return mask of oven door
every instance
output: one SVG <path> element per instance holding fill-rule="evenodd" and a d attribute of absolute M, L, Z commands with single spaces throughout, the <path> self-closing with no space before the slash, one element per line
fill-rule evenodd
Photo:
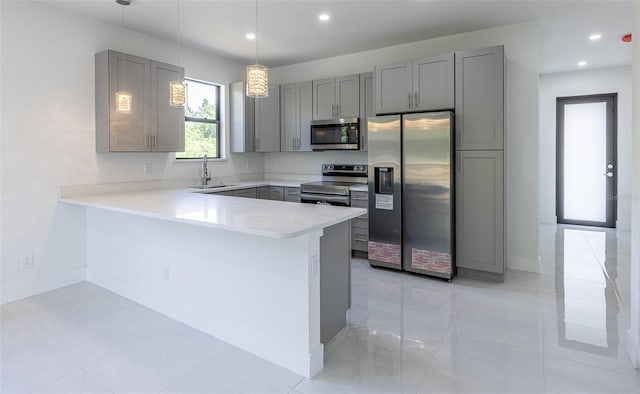
<path fill-rule="evenodd" d="M 300 198 L 302 203 L 307 203 L 329 205 L 346 206 L 350 206 L 350 197 L 346 196 L 323 194 L 319 194 L 301 193 Z"/>
<path fill-rule="evenodd" d="M 359 122 L 358 118 L 350 118 L 348 119 L 339 119 L 319 121 L 313 121 L 311 124 L 311 134 L 310 138 L 311 142 L 311 148 L 314 150 L 359 150 Z"/>

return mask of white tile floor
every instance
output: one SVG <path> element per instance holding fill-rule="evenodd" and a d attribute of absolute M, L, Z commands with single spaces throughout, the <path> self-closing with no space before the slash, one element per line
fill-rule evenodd
<path fill-rule="evenodd" d="M 91 284 L 82 283 L 0 307 L 1 393 L 335 393 L 476 393 L 640 393 L 640 372 L 632 369 L 624 349 L 624 332 L 628 326 L 629 268 L 629 234 L 588 228 L 546 226 L 541 229 L 542 274 L 508 271 L 504 285 L 459 279 L 449 282 L 372 268 L 365 260 L 353 259 L 353 303 L 347 328 L 325 347 L 325 369 L 310 381 Z"/>

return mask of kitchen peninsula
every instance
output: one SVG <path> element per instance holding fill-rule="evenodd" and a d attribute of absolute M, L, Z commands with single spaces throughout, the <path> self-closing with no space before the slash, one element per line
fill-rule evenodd
<path fill-rule="evenodd" d="M 365 209 L 261 200 L 197 193 L 187 189 L 177 189 L 76 196 L 61 194 L 60 203 L 78 205 L 79 214 L 86 215 L 86 242 L 87 280 L 99 285 L 302 375 L 310 378 L 323 367 L 324 344 L 346 325 L 345 315 L 349 305 L 350 220 L 365 213 Z"/>

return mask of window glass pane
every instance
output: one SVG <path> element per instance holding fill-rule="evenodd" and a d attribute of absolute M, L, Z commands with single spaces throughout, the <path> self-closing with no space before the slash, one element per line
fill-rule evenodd
<path fill-rule="evenodd" d="M 596 103 L 574 104 L 566 104 L 564 110 L 564 218 L 569 219 L 602 222 L 606 221 L 606 205 L 607 201 L 606 188 L 607 179 L 603 174 L 606 169 L 606 102 L 597 102 Z"/>
<path fill-rule="evenodd" d="M 214 85 L 187 80 L 186 82 L 187 88 L 187 106 L 185 109 L 185 116 L 190 117 L 204 118 L 218 120 L 218 113 L 219 109 L 218 100 L 218 93 L 219 87 Z"/>
<path fill-rule="evenodd" d="M 185 121 L 185 152 L 176 152 L 176 158 L 201 158 L 205 154 L 211 158 L 215 158 L 219 157 L 218 146 L 218 124 Z"/>

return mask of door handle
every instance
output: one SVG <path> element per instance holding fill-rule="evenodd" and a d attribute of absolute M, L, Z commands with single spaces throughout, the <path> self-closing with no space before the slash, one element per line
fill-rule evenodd
<path fill-rule="evenodd" d="M 603 174 L 604 175 L 608 177 L 608 178 L 612 178 L 614 175 L 615 174 L 611 171 L 609 171 Z"/>

